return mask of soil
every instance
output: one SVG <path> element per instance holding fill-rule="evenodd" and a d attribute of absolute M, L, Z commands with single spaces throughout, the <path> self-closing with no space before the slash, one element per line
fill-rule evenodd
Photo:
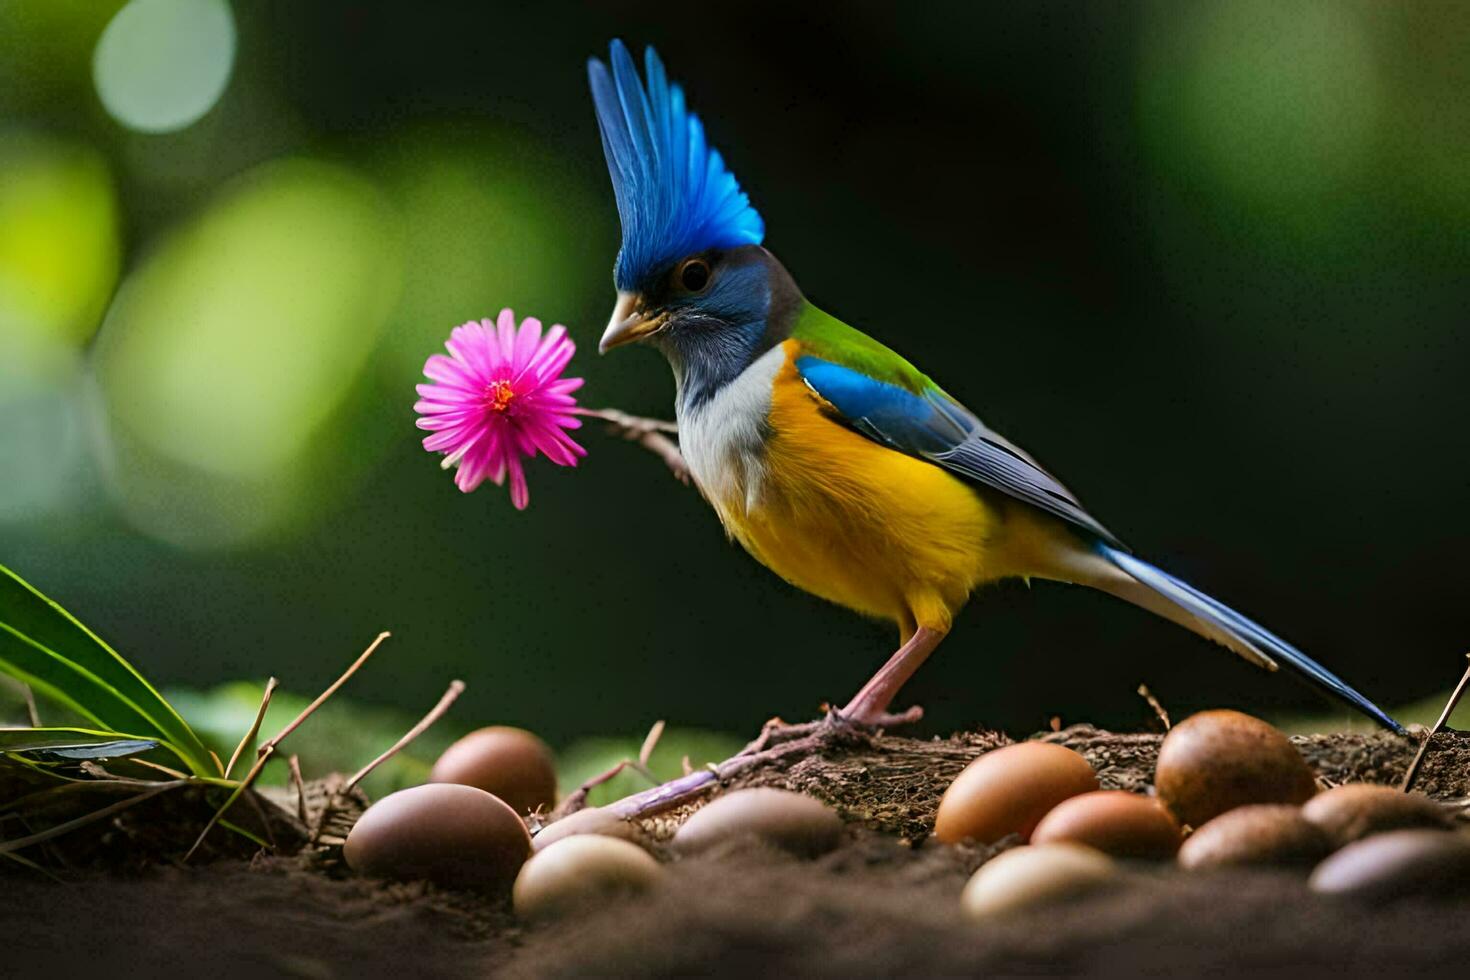
<path fill-rule="evenodd" d="M 1380 907 L 1328 899 L 1309 893 L 1301 877 L 1274 871 L 1192 874 L 1140 865 L 1109 891 L 981 925 L 962 919 L 956 899 L 968 875 L 998 849 L 943 846 L 924 837 L 943 788 L 969 760 L 1010 740 L 994 732 L 927 741 L 846 733 L 818 755 L 742 774 L 738 784 L 783 785 L 836 804 L 850 822 L 843 847 L 814 861 L 798 860 L 748 839 L 668 865 L 666 884 L 648 896 L 613 901 L 577 917 L 529 926 L 517 922 L 499 900 L 414 884 L 378 882 L 354 877 L 324 852 L 308 857 L 222 858 L 199 868 L 156 864 L 66 874 L 61 884 L 24 871 L 0 877 L 0 920 L 7 928 L 2 973 L 15 976 L 72 975 L 103 968 L 109 976 L 316 977 L 394 975 L 412 977 L 603 975 L 934 975 L 1008 973 L 1111 975 L 1220 973 L 1463 976 L 1470 958 L 1470 901 L 1411 899 Z M 1325 784 L 1357 781 L 1397 783 L 1414 752 L 1415 741 L 1385 734 L 1307 736 L 1295 740 Z M 1076 727 L 1042 736 L 1087 754 L 1107 788 L 1146 789 L 1159 738 Z M 1446 803 L 1470 798 L 1470 736 L 1446 732 L 1436 737 L 1415 785 Z M 648 830 L 665 837 L 684 815 L 678 811 L 649 820 Z"/>

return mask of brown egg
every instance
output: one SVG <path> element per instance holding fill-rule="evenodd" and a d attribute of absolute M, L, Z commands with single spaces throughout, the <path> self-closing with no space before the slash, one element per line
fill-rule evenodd
<path fill-rule="evenodd" d="M 1311 888 L 1318 892 L 1377 900 L 1411 895 L 1470 896 L 1470 840 L 1462 833 L 1448 833 L 1441 830 L 1409 829 L 1377 834 L 1348 845 L 1318 865 L 1309 882 Z"/>
<path fill-rule="evenodd" d="M 673 837 L 671 845 L 680 853 L 696 853 L 724 841 L 747 835 L 757 836 L 782 849 L 800 856 L 814 856 L 833 850 L 841 840 L 843 823 L 837 813 L 816 799 L 799 793 L 766 787 L 736 790 L 719 796 L 689 817 Z"/>
<path fill-rule="evenodd" d="M 501 799 L 476 788 L 452 784 L 428 784 L 392 793 L 366 809 L 350 832 L 342 851 L 347 864 L 361 874 L 409 880 L 426 879 L 447 887 L 499 893 L 508 891 L 531 851 L 531 839 L 521 819 Z"/>
<path fill-rule="evenodd" d="M 1373 834 L 1394 830 L 1418 828 L 1448 830 L 1454 825 L 1452 819 L 1443 807 L 1425 795 L 1415 792 L 1405 793 L 1393 787 L 1369 784 L 1347 784 L 1322 792 L 1306 803 L 1302 808 L 1303 816 L 1324 829 L 1339 847 Z"/>
<path fill-rule="evenodd" d="M 961 896 L 961 907 L 968 916 L 979 919 L 1022 910 L 1074 897 L 1100 888 L 1116 876 L 1117 866 L 1109 857 L 1088 847 L 1072 843 L 1051 843 L 1017 847 L 1004 851 L 981 866 L 966 884 Z"/>
<path fill-rule="evenodd" d="M 437 760 L 429 777 L 431 782 L 461 784 L 476 787 L 500 797 L 519 814 L 524 815 L 539 807 L 549 811 L 556 801 L 556 776 L 553 757 L 548 747 L 532 733 L 514 727 L 492 726 L 469 733 L 451 745 Z"/>
<path fill-rule="evenodd" d="M 1239 806 L 1258 803 L 1302 804 L 1317 792 L 1312 771 L 1285 735 L 1265 722 L 1237 711 L 1215 710 L 1193 715 L 1172 729 L 1162 743 L 1157 760 L 1155 786 L 1159 797 L 1181 822 L 1198 828 L 1214 817 Z"/>
<path fill-rule="evenodd" d="M 586 807 L 549 824 L 535 834 L 532 841 L 534 850 L 539 851 L 556 842 L 575 835 L 590 834 L 620 838 L 642 846 L 649 843 L 647 835 L 638 824 L 621 818 L 608 809 L 599 807 Z"/>
<path fill-rule="evenodd" d="M 1036 844 L 1068 841 L 1088 846 L 1114 857 L 1153 860 L 1173 859 L 1181 844 L 1181 830 L 1171 814 L 1156 799 L 1119 790 L 1099 790 L 1072 797 L 1059 804 L 1044 817 L 1031 834 L 1031 843 Z"/>
<path fill-rule="evenodd" d="M 536 853 L 522 868 L 513 888 L 513 903 L 516 914 L 529 918 L 552 916 L 622 895 L 644 892 L 656 885 L 664 872 L 659 863 L 640 847 L 627 841 L 598 835 L 579 835 L 566 838 Z"/>
<path fill-rule="evenodd" d="M 1014 832 L 1026 840 L 1043 817 L 1063 800 L 1098 789 L 1096 776 L 1086 759 L 1071 749 L 1047 742 L 1023 742 L 987 752 L 968 765 L 945 791 L 936 814 L 934 836 L 947 844 L 972 839 L 989 845 Z"/>
<path fill-rule="evenodd" d="M 1185 840 L 1178 853 L 1178 862 L 1182 867 L 1193 870 L 1249 866 L 1310 867 L 1332 851 L 1332 842 L 1325 832 L 1302 816 L 1299 807 L 1278 804 L 1254 804 L 1237 808 L 1221 815 L 1206 823 Z"/>

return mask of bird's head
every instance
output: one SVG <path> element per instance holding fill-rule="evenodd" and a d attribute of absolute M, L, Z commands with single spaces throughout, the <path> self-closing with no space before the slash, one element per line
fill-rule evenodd
<path fill-rule="evenodd" d="M 661 349 L 677 364 L 710 359 L 731 360 L 749 356 L 759 344 L 772 314 L 788 304 L 797 291 L 783 267 L 762 245 L 764 224 L 716 150 L 707 145 L 699 118 L 687 110 L 681 88 L 668 82 L 662 63 L 651 47 L 645 52 L 646 85 L 623 43 L 613 41 L 609 66 L 595 59 L 589 60 L 589 78 L 622 226 L 622 241 L 614 271 L 617 301 L 599 350 L 646 340 Z"/>

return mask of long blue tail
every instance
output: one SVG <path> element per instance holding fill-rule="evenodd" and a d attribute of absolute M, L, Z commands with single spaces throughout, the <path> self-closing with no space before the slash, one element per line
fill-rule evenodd
<path fill-rule="evenodd" d="M 1099 542 L 1096 551 L 1110 563 L 1195 622 L 1203 634 L 1268 667 L 1274 667 L 1277 661 L 1285 663 L 1315 684 L 1358 710 L 1389 730 L 1402 733 L 1402 726 L 1356 690 L 1321 665 L 1255 622 L 1163 571 L 1125 552 Z M 1179 622 L 1178 617 L 1135 595 L 1123 595 Z"/>

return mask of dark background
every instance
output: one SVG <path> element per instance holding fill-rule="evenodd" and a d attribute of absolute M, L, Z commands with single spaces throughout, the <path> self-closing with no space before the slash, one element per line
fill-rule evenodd
<path fill-rule="evenodd" d="M 892 650 L 893 631 L 790 589 L 725 540 L 713 514 L 646 454 L 586 431 L 590 455 L 578 472 L 531 465 L 532 508 L 522 515 L 492 486 L 465 497 L 419 447 L 411 409 L 416 369 L 456 323 L 510 307 L 570 326 L 588 402 L 668 417 L 673 385 L 653 352 L 594 353 L 611 301 L 617 226 L 583 68 L 614 37 L 655 44 L 768 224 L 767 242 L 817 304 L 895 347 L 1066 480 L 1097 516 L 1140 553 L 1266 623 L 1388 706 L 1448 687 L 1470 634 L 1464 581 L 1467 393 L 1470 161 L 1470 14 L 1463 5 L 1345 3 L 1123 4 L 508 4 L 280 3 L 239 4 L 237 62 L 221 102 L 192 127 L 165 136 L 131 132 L 102 110 L 89 73 L 91 49 L 116 3 L 59 24 L 38 12 L 11 32 L 4 128 L 86 146 L 112 174 L 123 287 L 171 237 L 276 158 L 324 160 L 371 183 L 397 246 L 398 290 L 336 406 L 300 449 L 240 479 L 196 479 L 185 456 L 160 461 L 129 428 L 132 393 L 153 391 L 150 367 L 110 374 L 108 345 L 149 315 L 97 317 L 57 389 L 84 388 L 81 449 L 48 490 L 22 492 L 58 443 L 12 439 L 0 463 L 0 560 L 57 598 L 164 684 L 199 686 L 274 673 L 301 692 L 320 687 L 381 628 L 396 637 L 351 693 L 418 711 L 455 675 L 470 683 L 457 717 L 530 726 L 557 744 L 591 732 L 641 732 L 651 720 L 740 732 L 846 698 Z M 1134 688 L 1145 680 L 1175 713 L 1226 703 L 1265 712 L 1323 708 L 1317 696 L 1112 599 L 1063 586 L 1009 584 L 977 595 L 946 644 L 906 692 L 936 732 L 979 722 L 1030 731 L 1053 717 L 1135 728 L 1151 717 Z M 231 380 L 231 357 L 218 359 L 219 383 L 243 385 L 265 406 L 291 381 Z M 262 498 L 289 502 L 236 533 L 232 520 Z M 0 420 L 51 419 L 31 394 Z"/>

